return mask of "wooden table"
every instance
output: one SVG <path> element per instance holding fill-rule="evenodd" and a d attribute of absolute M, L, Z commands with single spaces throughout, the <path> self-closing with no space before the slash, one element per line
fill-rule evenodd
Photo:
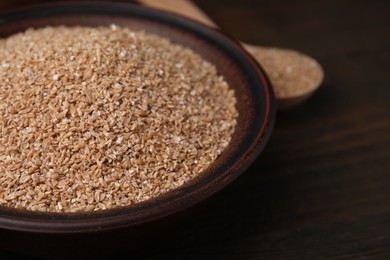
<path fill-rule="evenodd" d="M 326 79 L 319 91 L 305 104 L 293 110 L 279 113 L 272 138 L 265 150 L 246 173 L 220 194 L 204 209 L 196 213 L 184 222 L 181 229 L 168 234 L 160 246 L 137 257 L 149 259 L 315 259 L 330 258 L 369 259 L 390 259 L 390 18 L 390 1 L 339 1 L 333 0 L 311 1 L 201 0 L 195 0 L 229 35 L 249 43 L 292 48 L 306 53 L 318 59 L 325 69 Z M 0 256 L 17 258 L 12 254 L 2 252 Z M 130 251 L 127 257 L 134 256 Z"/>

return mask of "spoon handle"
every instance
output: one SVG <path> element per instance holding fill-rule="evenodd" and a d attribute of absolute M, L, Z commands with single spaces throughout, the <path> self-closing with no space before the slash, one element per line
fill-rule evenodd
<path fill-rule="evenodd" d="M 187 0 L 173 0 L 175 1 L 169 0 L 138 0 L 138 2 L 146 6 L 152 7 L 158 9 L 176 13 L 185 16 L 194 20 L 202 23 L 211 27 L 218 27 L 204 12 L 191 1 Z"/>
<path fill-rule="evenodd" d="M 208 15 L 190 0 L 138 0 L 138 2 L 146 6 L 179 14 L 187 17 L 194 20 L 202 23 L 210 27 L 219 28 L 208 16 Z M 240 42 L 242 46 L 250 52 L 254 49 L 258 49 L 260 47 Z"/>

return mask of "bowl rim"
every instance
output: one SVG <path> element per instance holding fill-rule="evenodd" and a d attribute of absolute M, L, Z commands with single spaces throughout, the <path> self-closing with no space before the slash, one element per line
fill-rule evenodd
<path fill-rule="evenodd" d="M 188 189 L 189 193 L 176 198 L 165 194 L 162 199 L 138 203 L 128 208 L 117 208 L 93 212 L 73 213 L 58 213 L 36 212 L 0 206 L 0 228 L 17 231 L 61 234 L 78 233 L 87 233 L 131 227 L 149 223 L 169 216 L 182 211 L 198 204 L 224 188 L 246 170 L 249 166 L 258 156 L 264 148 L 271 135 L 276 116 L 276 104 L 273 91 L 269 80 L 265 72 L 254 58 L 242 48 L 240 44 L 220 30 L 215 28 L 211 28 L 190 19 L 169 12 L 157 10 L 131 3 L 89 2 L 72 2 L 55 3 L 32 5 L 0 13 L 0 25 L 15 21 L 22 20 L 26 18 L 47 16 L 58 14 L 81 14 L 85 12 L 96 12 L 96 14 L 137 15 L 144 18 L 151 17 L 178 27 L 191 30 L 204 37 L 209 37 L 217 41 L 221 48 L 225 48 L 241 59 L 246 62 L 246 69 L 250 70 L 251 74 L 258 76 L 252 80 L 258 81 L 265 98 L 263 119 L 261 123 L 260 131 L 253 133 L 255 139 L 242 154 L 242 160 L 236 164 L 233 172 L 225 171 L 211 182 L 206 181 L 194 188 L 179 187 L 178 189 Z"/>

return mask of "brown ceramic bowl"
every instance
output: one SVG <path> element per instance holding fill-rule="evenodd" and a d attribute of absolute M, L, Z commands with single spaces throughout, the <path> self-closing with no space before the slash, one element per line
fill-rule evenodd
<path fill-rule="evenodd" d="M 87 3 L 83 2 L 30 7 L 0 15 L 0 37 L 3 38 L 31 27 L 39 27 L 61 25 L 107 26 L 115 24 L 149 32 L 168 38 L 192 49 L 214 64 L 235 91 L 239 113 L 238 124 L 231 143 L 219 158 L 206 170 L 202 176 L 185 185 L 158 198 L 131 206 L 111 210 L 83 213 L 43 213 L 0 207 L 0 246 L 10 250 L 20 250 L 27 253 L 38 252 L 43 255 L 50 255 L 50 250 L 72 251 L 72 247 L 86 247 L 85 241 L 97 245 L 104 243 L 119 245 L 118 240 L 129 247 L 134 240 L 140 241 L 141 235 L 147 239 L 148 230 L 163 226 L 163 220 L 171 219 L 178 214 L 200 203 L 226 186 L 239 176 L 254 160 L 261 152 L 270 136 L 275 116 L 275 103 L 270 84 L 264 72 L 254 60 L 236 42 L 220 32 L 179 16 L 134 5 L 106 3 Z M 41 248 L 36 245 L 46 243 L 53 245 L 46 246 L 43 254 Z M 98 251 L 96 245 L 93 251 Z"/>

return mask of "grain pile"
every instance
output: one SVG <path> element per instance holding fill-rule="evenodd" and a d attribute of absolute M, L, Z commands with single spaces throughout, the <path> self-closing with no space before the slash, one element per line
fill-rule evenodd
<path fill-rule="evenodd" d="M 235 127 L 237 114 L 234 93 L 222 77 L 218 75 L 214 66 L 190 50 L 160 37 L 115 26 L 109 28 L 59 27 L 31 30 L 0 40 L 0 205 L 37 211 L 64 212 L 91 211 L 134 204 L 163 194 L 182 185 L 197 176 L 217 158 L 228 144 Z"/>
<path fill-rule="evenodd" d="M 268 47 L 260 47 L 256 46 L 255 48 L 249 46 L 249 49 L 255 58 L 260 62 L 270 79 L 277 99 L 285 99 L 303 96 L 312 92 L 320 85 L 324 77 L 324 73 L 320 64 L 312 58 L 304 54 L 292 50 Z"/>

